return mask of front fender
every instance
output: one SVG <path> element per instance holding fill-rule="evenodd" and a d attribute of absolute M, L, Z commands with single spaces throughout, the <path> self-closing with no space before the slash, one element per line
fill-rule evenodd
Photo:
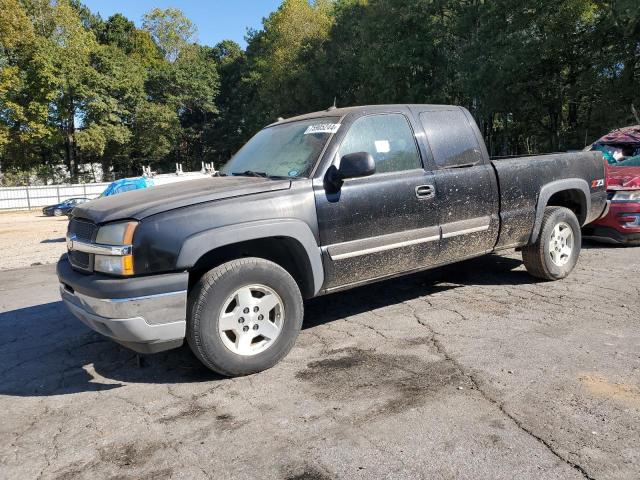
<path fill-rule="evenodd" d="M 288 237 L 296 240 L 303 246 L 311 266 L 314 286 L 314 294 L 319 293 L 324 281 L 324 273 L 321 256 L 321 251 L 314 235 L 308 225 L 304 221 L 293 219 L 276 219 L 251 222 L 209 229 L 192 235 L 185 240 L 179 253 L 176 266 L 178 270 L 192 268 L 200 258 L 207 253 L 217 248 L 245 241 L 273 237 Z"/>

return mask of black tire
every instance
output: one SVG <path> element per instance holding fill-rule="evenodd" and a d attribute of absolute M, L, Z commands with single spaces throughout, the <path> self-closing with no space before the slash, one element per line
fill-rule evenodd
<path fill-rule="evenodd" d="M 545 207 L 540 233 L 536 242 L 526 246 L 522 250 L 523 260 L 528 273 L 535 277 L 547 280 L 557 280 L 566 277 L 574 268 L 578 260 L 581 248 L 581 229 L 575 214 L 569 209 L 562 207 Z M 550 246 L 551 236 L 555 227 L 562 222 L 571 228 L 573 236 L 573 247 L 568 260 L 564 265 L 560 266 L 553 262 L 550 253 Z"/>
<path fill-rule="evenodd" d="M 187 340 L 192 351 L 207 368 L 226 376 L 240 376 L 255 373 L 272 367 L 288 354 L 294 344 L 302 325 L 304 310 L 302 297 L 297 283 L 287 271 L 275 263 L 259 258 L 242 258 L 225 263 L 205 273 L 189 293 L 188 307 Z M 226 300 L 237 290 L 249 284 L 260 284 L 268 287 L 278 294 L 284 305 L 284 318 L 280 334 L 266 350 L 251 356 L 244 356 L 233 352 L 225 346 L 218 330 L 219 316 Z"/>
<path fill-rule="evenodd" d="M 61 216 L 62 215 L 62 211 L 63 210 L 55 208 L 57 209 L 55 209 L 54 208 L 53 215 L 57 217 L 57 216 Z"/>

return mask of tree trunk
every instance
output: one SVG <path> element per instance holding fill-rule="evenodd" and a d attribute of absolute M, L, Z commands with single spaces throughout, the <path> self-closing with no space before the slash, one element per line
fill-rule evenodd
<path fill-rule="evenodd" d="M 75 183 L 76 173 L 75 157 L 74 142 L 74 137 L 73 132 L 68 129 L 67 128 L 66 148 L 66 153 L 69 172 L 71 183 Z"/>
<path fill-rule="evenodd" d="M 547 107 L 549 121 L 548 130 L 549 152 L 557 152 L 559 148 L 559 114 L 554 104 Z"/>
<path fill-rule="evenodd" d="M 504 112 L 506 113 L 503 113 L 503 137 L 502 156 L 506 156 L 510 154 L 509 147 L 509 141 L 508 118 L 508 113 Z"/>
<path fill-rule="evenodd" d="M 66 123 L 66 137 L 65 141 L 66 147 L 66 154 L 71 183 L 75 183 L 77 175 L 76 168 L 75 132 L 75 109 L 73 106 L 73 101 L 71 98 L 70 103 L 70 107 L 68 111 Z"/>

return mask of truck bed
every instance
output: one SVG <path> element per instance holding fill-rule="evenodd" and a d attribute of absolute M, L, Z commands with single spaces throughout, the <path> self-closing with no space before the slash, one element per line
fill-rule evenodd
<path fill-rule="evenodd" d="M 540 197 L 553 182 L 561 182 L 569 186 L 575 201 L 578 219 L 583 226 L 599 217 L 606 205 L 606 192 L 603 188 L 593 196 L 593 182 L 604 181 L 604 161 L 600 152 L 574 152 L 520 157 L 494 158 L 491 163 L 497 175 L 499 190 L 501 227 L 496 249 L 519 247 L 528 243 L 536 221 L 536 212 Z"/>

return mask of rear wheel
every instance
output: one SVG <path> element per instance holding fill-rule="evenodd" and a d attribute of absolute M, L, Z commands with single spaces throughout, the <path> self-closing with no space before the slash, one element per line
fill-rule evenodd
<path fill-rule="evenodd" d="M 275 263 L 260 258 L 242 258 L 225 263 L 204 274 L 195 286 L 189 296 L 189 315 L 187 333 L 187 340 L 193 352 L 208 368 L 227 376 L 236 376 L 254 373 L 270 368 L 283 358 L 293 346 L 301 327 L 303 315 L 303 301 L 297 284 L 288 272 Z"/>
<path fill-rule="evenodd" d="M 524 263 L 527 270 L 533 276 L 548 280 L 556 280 L 566 277 L 574 268 L 578 260 L 581 248 L 581 232 L 579 223 L 574 213 L 569 209 L 562 207 L 546 207 L 543 218 L 540 233 L 536 242 L 523 248 L 522 253 Z"/>

